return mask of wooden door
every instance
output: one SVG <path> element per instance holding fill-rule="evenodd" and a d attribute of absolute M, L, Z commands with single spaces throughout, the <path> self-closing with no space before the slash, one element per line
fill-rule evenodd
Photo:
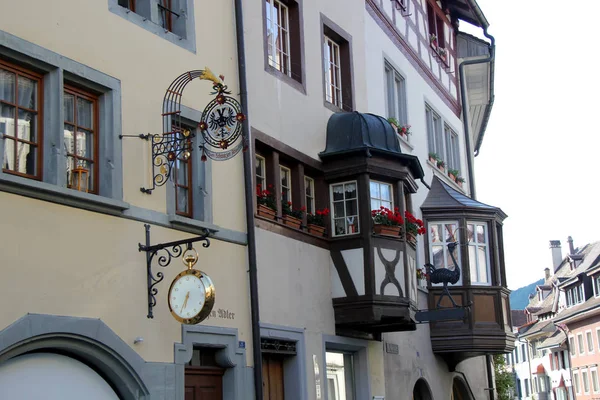
<path fill-rule="evenodd" d="M 262 353 L 263 387 L 263 400 L 284 400 L 284 381 L 283 358 L 281 355 Z"/>
<path fill-rule="evenodd" d="M 224 369 L 215 367 L 186 367 L 185 372 L 185 400 L 223 400 L 223 393 L 222 389 Z"/>

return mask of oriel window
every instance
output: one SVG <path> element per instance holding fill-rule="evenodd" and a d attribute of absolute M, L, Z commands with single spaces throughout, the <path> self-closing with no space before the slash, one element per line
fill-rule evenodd
<path fill-rule="evenodd" d="M 469 257 L 469 261 L 471 281 L 471 285 L 487 285 L 491 284 L 490 273 L 490 263 L 488 239 L 487 224 L 483 223 L 468 222 L 467 226 Z"/>

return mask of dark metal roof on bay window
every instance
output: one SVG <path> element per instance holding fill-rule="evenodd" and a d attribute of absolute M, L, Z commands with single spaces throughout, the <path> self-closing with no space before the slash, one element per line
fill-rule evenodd
<path fill-rule="evenodd" d="M 347 155 L 354 153 L 361 153 L 370 158 L 374 153 L 399 159 L 404 165 L 408 166 L 414 178 L 419 179 L 424 178 L 424 172 L 417 157 L 402 153 L 396 133 L 390 123 L 383 117 L 367 113 L 354 112 L 342 112 L 334 113 L 329 119 L 327 126 L 326 149 L 318 155 L 324 161 L 330 158 Z"/>
<path fill-rule="evenodd" d="M 452 16 L 479 27 L 487 27 L 489 24 L 486 18 L 475 0 L 447 0 L 445 3 L 446 8 Z"/>
<path fill-rule="evenodd" d="M 468 209 L 476 211 L 481 211 L 493 213 L 498 213 L 502 219 L 506 218 L 506 215 L 500 208 L 488 205 L 475 200 L 456 190 L 447 185 L 436 176 L 434 176 L 429 193 L 420 209 Z"/>

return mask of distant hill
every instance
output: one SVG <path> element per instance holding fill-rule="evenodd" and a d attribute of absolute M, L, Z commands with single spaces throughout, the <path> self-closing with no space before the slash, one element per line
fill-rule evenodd
<path fill-rule="evenodd" d="M 513 291 L 510 295 L 510 301 L 511 309 L 516 310 L 521 310 L 525 308 L 529 302 L 529 295 L 534 293 L 537 285 L 543 284 L 544 278 L 539 280 L 526 286 Z"/>

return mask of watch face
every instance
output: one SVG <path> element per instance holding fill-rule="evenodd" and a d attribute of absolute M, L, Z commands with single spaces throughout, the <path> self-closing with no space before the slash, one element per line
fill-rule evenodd
<path fill-rule="evenodd" d="M 197 276 L 193 274 L 186 274 L 178 277 L 172 284 L 169 294 L 169 303 L 172 313 L 182 319 L 192 319 L 198 315 L 202 310 L 205 304 L 206 298 L 206 289 L 201 279 Z"/>

